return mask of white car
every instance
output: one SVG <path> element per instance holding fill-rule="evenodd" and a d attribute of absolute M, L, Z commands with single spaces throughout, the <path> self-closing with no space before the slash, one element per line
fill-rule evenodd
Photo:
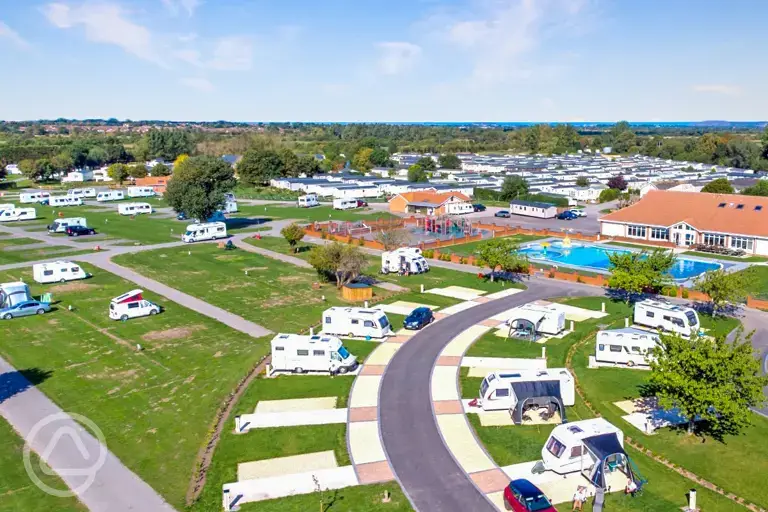
<path fill-rule="evenodd" d="M 573 209 L 569 211 L 578 217 L 587 217 L 587 215 L 585 211 L 580 209 Z"/>

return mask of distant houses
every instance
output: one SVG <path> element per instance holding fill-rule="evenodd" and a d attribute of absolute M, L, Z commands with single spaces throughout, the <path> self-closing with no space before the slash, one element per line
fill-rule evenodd
<path fill-rule="evenodd" d="M 440 193 L 429 191 L 423 191 L 419 192 L 407 192 L 398 194 L 389 201 L 389 210 L 394 213 L 417 214 L 422 214 L 432 216 L 473 213 L 474 210 L 469 197 L 463 194 L 452 192 Z"/>

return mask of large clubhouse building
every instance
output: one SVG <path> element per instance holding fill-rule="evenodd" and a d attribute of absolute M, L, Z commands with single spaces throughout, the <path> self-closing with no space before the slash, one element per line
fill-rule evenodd
<path fill-rule="evenodd" d="M 654 242 L 670 242 L 682 248 L 700 244 L 744 251 L 748 254 L 768 256 L 768 197 L 650 190 L 640 201 L 629 207 L 610 213 L 599 219 L 602 236 L 632 238 Z"/>

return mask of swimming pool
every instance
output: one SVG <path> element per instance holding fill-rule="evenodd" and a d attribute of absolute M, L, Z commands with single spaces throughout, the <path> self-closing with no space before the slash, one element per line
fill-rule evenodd
<path fill-rule="evenodd" d="M 521 248 L 519 252 L 528 256 L 531 260 L 535 260 L 598 271 L 606 271 L 610 270 L 609 254 L 616 253 L 626 253 L 631 251 L 604 246 L 580 244 L 575 243 L 569 248 L 563 247 L 561 242 L 555 242 L 546 247 L 540 244 L 532 244 Z M 719 263 L 681 258 L 678 258 L 669 273 L 674 280 L 682 281 L 694 278 L 708 271 L 715 270 L 721 267 Z"/>

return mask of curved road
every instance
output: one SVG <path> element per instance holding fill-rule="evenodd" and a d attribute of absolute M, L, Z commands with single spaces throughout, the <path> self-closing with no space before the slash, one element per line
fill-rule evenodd
<path fill-rule="evenodd" d="M 441 351 L 457 334 L 482 320 L 516 306 L 538 299 L 566 296 L 603 295 L 602 289 L 571 283 L 555 282 L 543 279 L 531 279 L 529 289 L 521 293 L 479 305 L 446 318 L 413 336 L 396 354 L 389 364 L 381 382 L 380 399 L 380 429 L 385 450 L 397 478 L 416 509 L 421 511 L 436 510 L 443 512 L 495 512 L 495 508 L 477 488 L 456 462 L 442 440 L 433 413 L 430 389 L 431 373 Z"/>

